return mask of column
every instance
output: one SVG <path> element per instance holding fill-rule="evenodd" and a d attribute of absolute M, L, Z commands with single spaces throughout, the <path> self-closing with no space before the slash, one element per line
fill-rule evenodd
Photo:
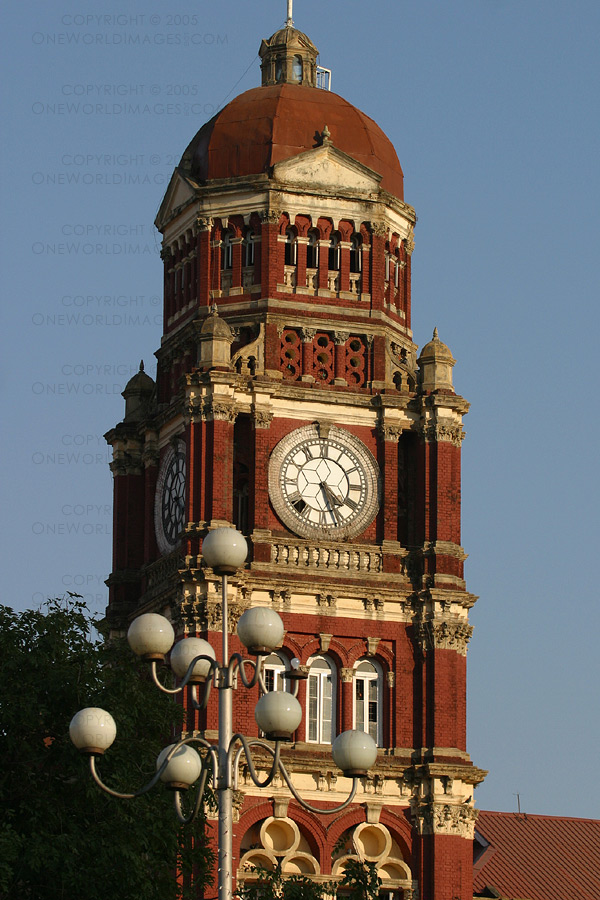
<path fill-rule="evenodd" d="M 313 344 L 316 333 L 316 329 L 303 327 L 301 330 L 302 348 L 302 373 L 300 381 L 312 383 L 315 379 L 313 374 L 314 366 L 314 349 Z"/>
<path fill-rule="evenodd" d="M 341 671 L 341 732 L 353 729 L 354 705 L 353 687 L 354 675 L 354 669 L 351 667 L 343 667 Z"/>
<path fill-rule="evenodd" d="M 346 373 L 346 344 L 350 336 L 348 332 L 336 331 L 334 335 L 335 353 L 334 384 L 347 386 Z"/>

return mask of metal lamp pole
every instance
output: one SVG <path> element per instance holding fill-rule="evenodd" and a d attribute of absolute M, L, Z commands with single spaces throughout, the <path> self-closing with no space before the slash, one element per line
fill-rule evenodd
<path fill-rule="evenodd" d="M 316 808 L 299 796 L 280 756 L 281 742 L 291 740 L 302 719 L 302 711 L 297 698 L 299 675 L 288 675 L 295 682 L 294 691 L 267 691 L 262 672 L 264 658 L 282 644 L 284 630 L 283 622 L 275 611 L 262 607 L 249 608 L 240 618 L 237 628 L 240 641 L 256 659 L 247 659 L 236 653 L 229 655 L 228 620 L 228 575 L 235 574 L 248 556 L 245 538 L 232 528 L 219 528 L 208 533 L 203 542 L 202 551 L 205 563 L 222 579 L 222 657 L 220 664 L 210 644 L 201 638 L 186 638 L 174 644 L 174 631 L 166 617 L 151 613 L 140 616 L 131 623 L 127 638 L 133 651 L 151 664 L 152 677 L 158 689 L 170 694 L 180 694 L 190 683 L 192 704 L 196 710 L 206 709 L 213 685 L 219 692 L 218 744 L 214 745 L 201 737 L 191 736 L 166 747 L 157 758 L 155 777 L 133 794 L 117 792 L 104 784 L 96 769 L 96 757 L 103 755 L 116 738 L 116 725 L 111 715 L 103 709 L 87 708 L 74 715 L 70 728 L 71 740 L 89 759 L 90 771 L 98 786 L 111 795 L 121 799 L 132 799 L 145 793 L 161 781 L 173 790 L 176 814 L 183 825 L 193 821 L 202 807 L 204 791 L 209 777 L 218 797 L 218 900 L 232 900 L 233 864 L 232 831 L 233 824 L 232 793 L 236 787 L 240 758 L 244 754 L 252 781 L 259 788 L 268 787 L 279 772 L 293 796 L 302 807 L 315 814 L 325 815 L 340 812 L 354 799 L 360 778 L 365 776 L 377 758 L 377 747 L 369 734 L 361 731 L 345 731 L 332 744 L 332 757 L 345 776 L 353 778 L 350 794 L 341 804 L 329 809 Z M 259 684 L 262 694 L 255 708 L 255 721 L 268 740 L 247 737 L 233 731 L 233 686 L 238 675 L 244 687 L 251 689 Z M 176 688 L 166 688 L 158 679 L 157 666 L 169 652 L 171 669 L 182 680 Z M 272 758 L 270 772 L 262 780 L 256 772 L 252 756 L 252 747 L 259 747 Z M 184 814 L 181 803 L 181 793 L 197 783 L 195 803 L 191 813 Z M 193 747 L 194 743 L 206 752 L 202 757 Z M 251 679 L 246 673 L 247 664 L 254 670 Z M 203 686 L 202 697 L 197 697 L 199 684 Z"/>

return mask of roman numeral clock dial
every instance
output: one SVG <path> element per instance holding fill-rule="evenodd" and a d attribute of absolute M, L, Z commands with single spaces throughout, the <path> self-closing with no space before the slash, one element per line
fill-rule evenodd
<path fill-rule="evenodd" d="M 352 434 L 333 425 L 329 428 L 327 437 L 321 437 L 317 425 L 311 425 L 296 430 L 285 436 L 274 449 L 269 462 L 269 493 L 273 506 L 281 521 L 295 533 L 307 538 L 329 538 L 354 537 L 366 529 L 378 511 L 380 500 L 380 474 L 376 460 L 364 444 Z"/>
<path fill-rule="evenodd" d="M 159 473 L 155 497 L 154 517 L 155 521 L 155 532 L 158 546 L 162 554 L 170 553 L 178 544 L 185 522 L 186 468 L 185 443 L 178 441 L 176 445 L 170 448 L 163 459 Z"/>

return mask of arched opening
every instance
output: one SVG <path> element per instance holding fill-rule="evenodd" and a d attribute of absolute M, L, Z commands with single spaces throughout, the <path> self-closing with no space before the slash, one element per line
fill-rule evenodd
<path fill-rule="evenodd" d="M 307 691 L 306 740 L 312 743 L 331 743 L 334 736 L 335 708 L 336 700 L 336 668 L 332 660 L 325 656 L 319 656 L 309 661 L 310 668 L 308 680 Z"/>
<path fill-rule="evenodd" d="M 381 712 L 382 690 L 382 673 L 380 667 L 374 662 L 370 660 L 362 660 L 355 666 L 354 687 L 354 729 L 369 733 L 379 747 L 382 743 L 382 719 Z"/>
<path fill-rule="evenodd" d="M 295 55 L 293 59 L 292 66 L 292 80 L 297 83 L 301 84 L 303 77 L 303 63 L 302 59 L 299 55 Z"/>

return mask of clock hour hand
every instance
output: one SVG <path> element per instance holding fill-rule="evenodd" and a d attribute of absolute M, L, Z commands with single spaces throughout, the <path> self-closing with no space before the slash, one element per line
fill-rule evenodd
<path fill-rule="evenodd" d="M 329 500 L 334 502 L 337 506 L 341 506 L 345 503 L 342 497 L 337 496 L 329 486 L 325 482 L 321 482 L 320 485 Z"/>

